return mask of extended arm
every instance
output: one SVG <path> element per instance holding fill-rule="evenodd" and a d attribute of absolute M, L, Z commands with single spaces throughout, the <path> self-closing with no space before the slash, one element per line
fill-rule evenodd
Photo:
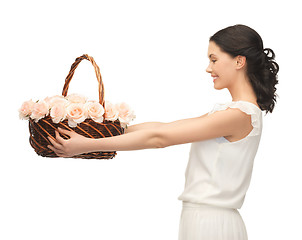
<path fill-rule="evenodd" d="M 171 123 L 155 122 L 148 122 L 132 125 L 125 129 L 125 134 L 128 133 L 140 130 L 147 129 L 153 129 L 157 128 L 162 127 L 167 124 L 173 125 L 177 125 L 178 123 L 182 121 L 183 120 L 177 120 L 179 121 L 169 122 Z M 201 118 L 205 117 L 208 113 L 205 114 L 199 117 Z"/>
<path fill-rule="evenodd" d="M 162 126 L 167 123 L 159 122 L 144 122 L 146 123 L 142 123 L 133 125 L 127 127 L 124 132 L 125 134 L 136 131 L 144 129 L 156 128 Z"/>
<path fill-rule="evenodd" d="M 132 130 L 122 135 L 106 138 L 94 139 L 86 138 L 73 132 L 65 130 L 60 130 L 62 133 L 70 135 L 70 140 L 63 140 L 57 132 L 56 141 L 51 140 L 53 146 L 49 147 L 55 151 L 57 155 L 67 157 L 87 152 L 104 151 L 121 151 L 136 150 L 152 148 L 163 148 L 168 146 L 193 142 L 205 140 L 222 136 L 230 136 L 240 129 L 246 119 L 247 115 L 236 109 L 227 109 L 229 110 L 220 111 L 210 115 L 206 114 L 200 117 L 185 119 L 176 121 L 169 123 L 158 123 L 152 127 L 150 127 L 152 123 L 133 126 Z"/>

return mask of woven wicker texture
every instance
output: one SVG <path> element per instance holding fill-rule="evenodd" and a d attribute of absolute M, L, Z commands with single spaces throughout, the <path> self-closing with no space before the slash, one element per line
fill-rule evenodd
<path fill-rule="evenodd" d="M 51 144 L 47 137 L 55 138 L 55 132 L 58 127 L 69 130 L 74 131 L 86 137 L 93 138 L 99 138 L 110 137 L 123 134 L 124 130 L 121 126 L 119 121 L 117 120 L 114 122 L 104 120 L 103 123 L 97 123 L 90 119 L 87 119 L 83 122 L 79 124 L 74 128 L 69 127 L 68 120 L 64 120 L 64 121 L 57 124 L 53 123 L 52 118 L 48 116 L 43 118 L 36 122 L 31 119 L 29 121 L 30 138 L 29 140 L 31 145 L 34 149 L 37 154 L 44 157 L 58 157 L 52 150 L 46 147 Z M 68 75 L 67 75 L 63 89 L 62 94 L 65 98 L 67 95 L 69 84 L 74 74 L 74 72 L 77 67 L 82 60 L 85 59 L 91 62 L 95 70 L 96 76 L 98 81 L 99 101 L 101 105 L 105 108 L 104 93 L 104 88 L 99 68 L 92 57 L 85 54 L 80 57 L 76 58 L 75 62 L 72 65 Z M 116 151 L 112 152 L 97 152 L 87 153 L 75 156 L 72 158 L 95 159 L 111 159 L 116 156 Z M 64 139 L 68 139 L 68 136 L 60 134 Z"/>

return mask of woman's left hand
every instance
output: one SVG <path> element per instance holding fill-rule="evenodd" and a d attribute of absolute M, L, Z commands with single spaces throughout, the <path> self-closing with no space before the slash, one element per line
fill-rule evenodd
<path fill-rule="evenodd" d="M 85 153 L 85 142 L 89 139 L 73 131 L 69 131 L 64 129 L 58 128 L 58 131 L 63 134 L 68 135 L 70 138 L 66 140 L 61 137 L 57 131 L 56 132 L 56 140 L 53 139 L 49 137 L 48 138 L 52 145 L 48 145 L 48 148 L 54 151 L 57 156 L 62 157 L 70 157 L 84 153 Z"/>

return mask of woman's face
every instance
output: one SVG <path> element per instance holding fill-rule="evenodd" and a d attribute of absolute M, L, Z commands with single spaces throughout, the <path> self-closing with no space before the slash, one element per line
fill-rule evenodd
<path fill-rule="evenodd" d="M 216 42 L 211 41 L 209 42 L 208 51 L 208 55 L 210 62 L 206 70 L 209 74 L 210 73 L 213 78 L 214 86 L 215 89 L 219 89 L 228 88 L 234 83 L 234 81 L 236 74 L 236 59 L 221 50 L 219 46 L 214 43 Z"/>

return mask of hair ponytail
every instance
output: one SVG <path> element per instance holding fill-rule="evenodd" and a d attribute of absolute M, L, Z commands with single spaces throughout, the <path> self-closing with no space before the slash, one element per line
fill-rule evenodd
<path fill-rule="evenodd" d="M 259 72 L 255 74 L 256 79 L 251 79 L 251 82 L 254 89 L 258 91 L 257 97 L 257 101 L 261 109 L 266 110 L 266 114 L 268 112 L 272 112 L 274 108 L 276 101 L 276 89 L 275 85 L 278 84 L 277 75 L 277 74 L 279 70 L 279 65 L 274 61 L 275 57 L 275 54 L 273 50 L 269 48 L 265 48 L 263 51 L 264 57 L 264 61 L 263 68 L 259 67 Z M 260 82 L 260 84 L 256 83 Z"/>
<path fill-rule="evenodd" d="M 275 60 L 275 54 L 273 50 L 269 48 L 263 49 L 263 43 L 261 37 L 255 30 L 243 25 L 236 25 L 221 30 L 214 34 L 209 40 L 214 42 L 225 52 L 234 57 L 240 55 L 246 57 L 247 65 L 247 75 L 249 79 L 257 97 L 257 102 L 261 109 L 266 111 L 266 113 L 273 111 L 276 101 L 276 86 L 278 83 L 278 78 L 277 74 L 279 70 L 279 66 Z"/>

